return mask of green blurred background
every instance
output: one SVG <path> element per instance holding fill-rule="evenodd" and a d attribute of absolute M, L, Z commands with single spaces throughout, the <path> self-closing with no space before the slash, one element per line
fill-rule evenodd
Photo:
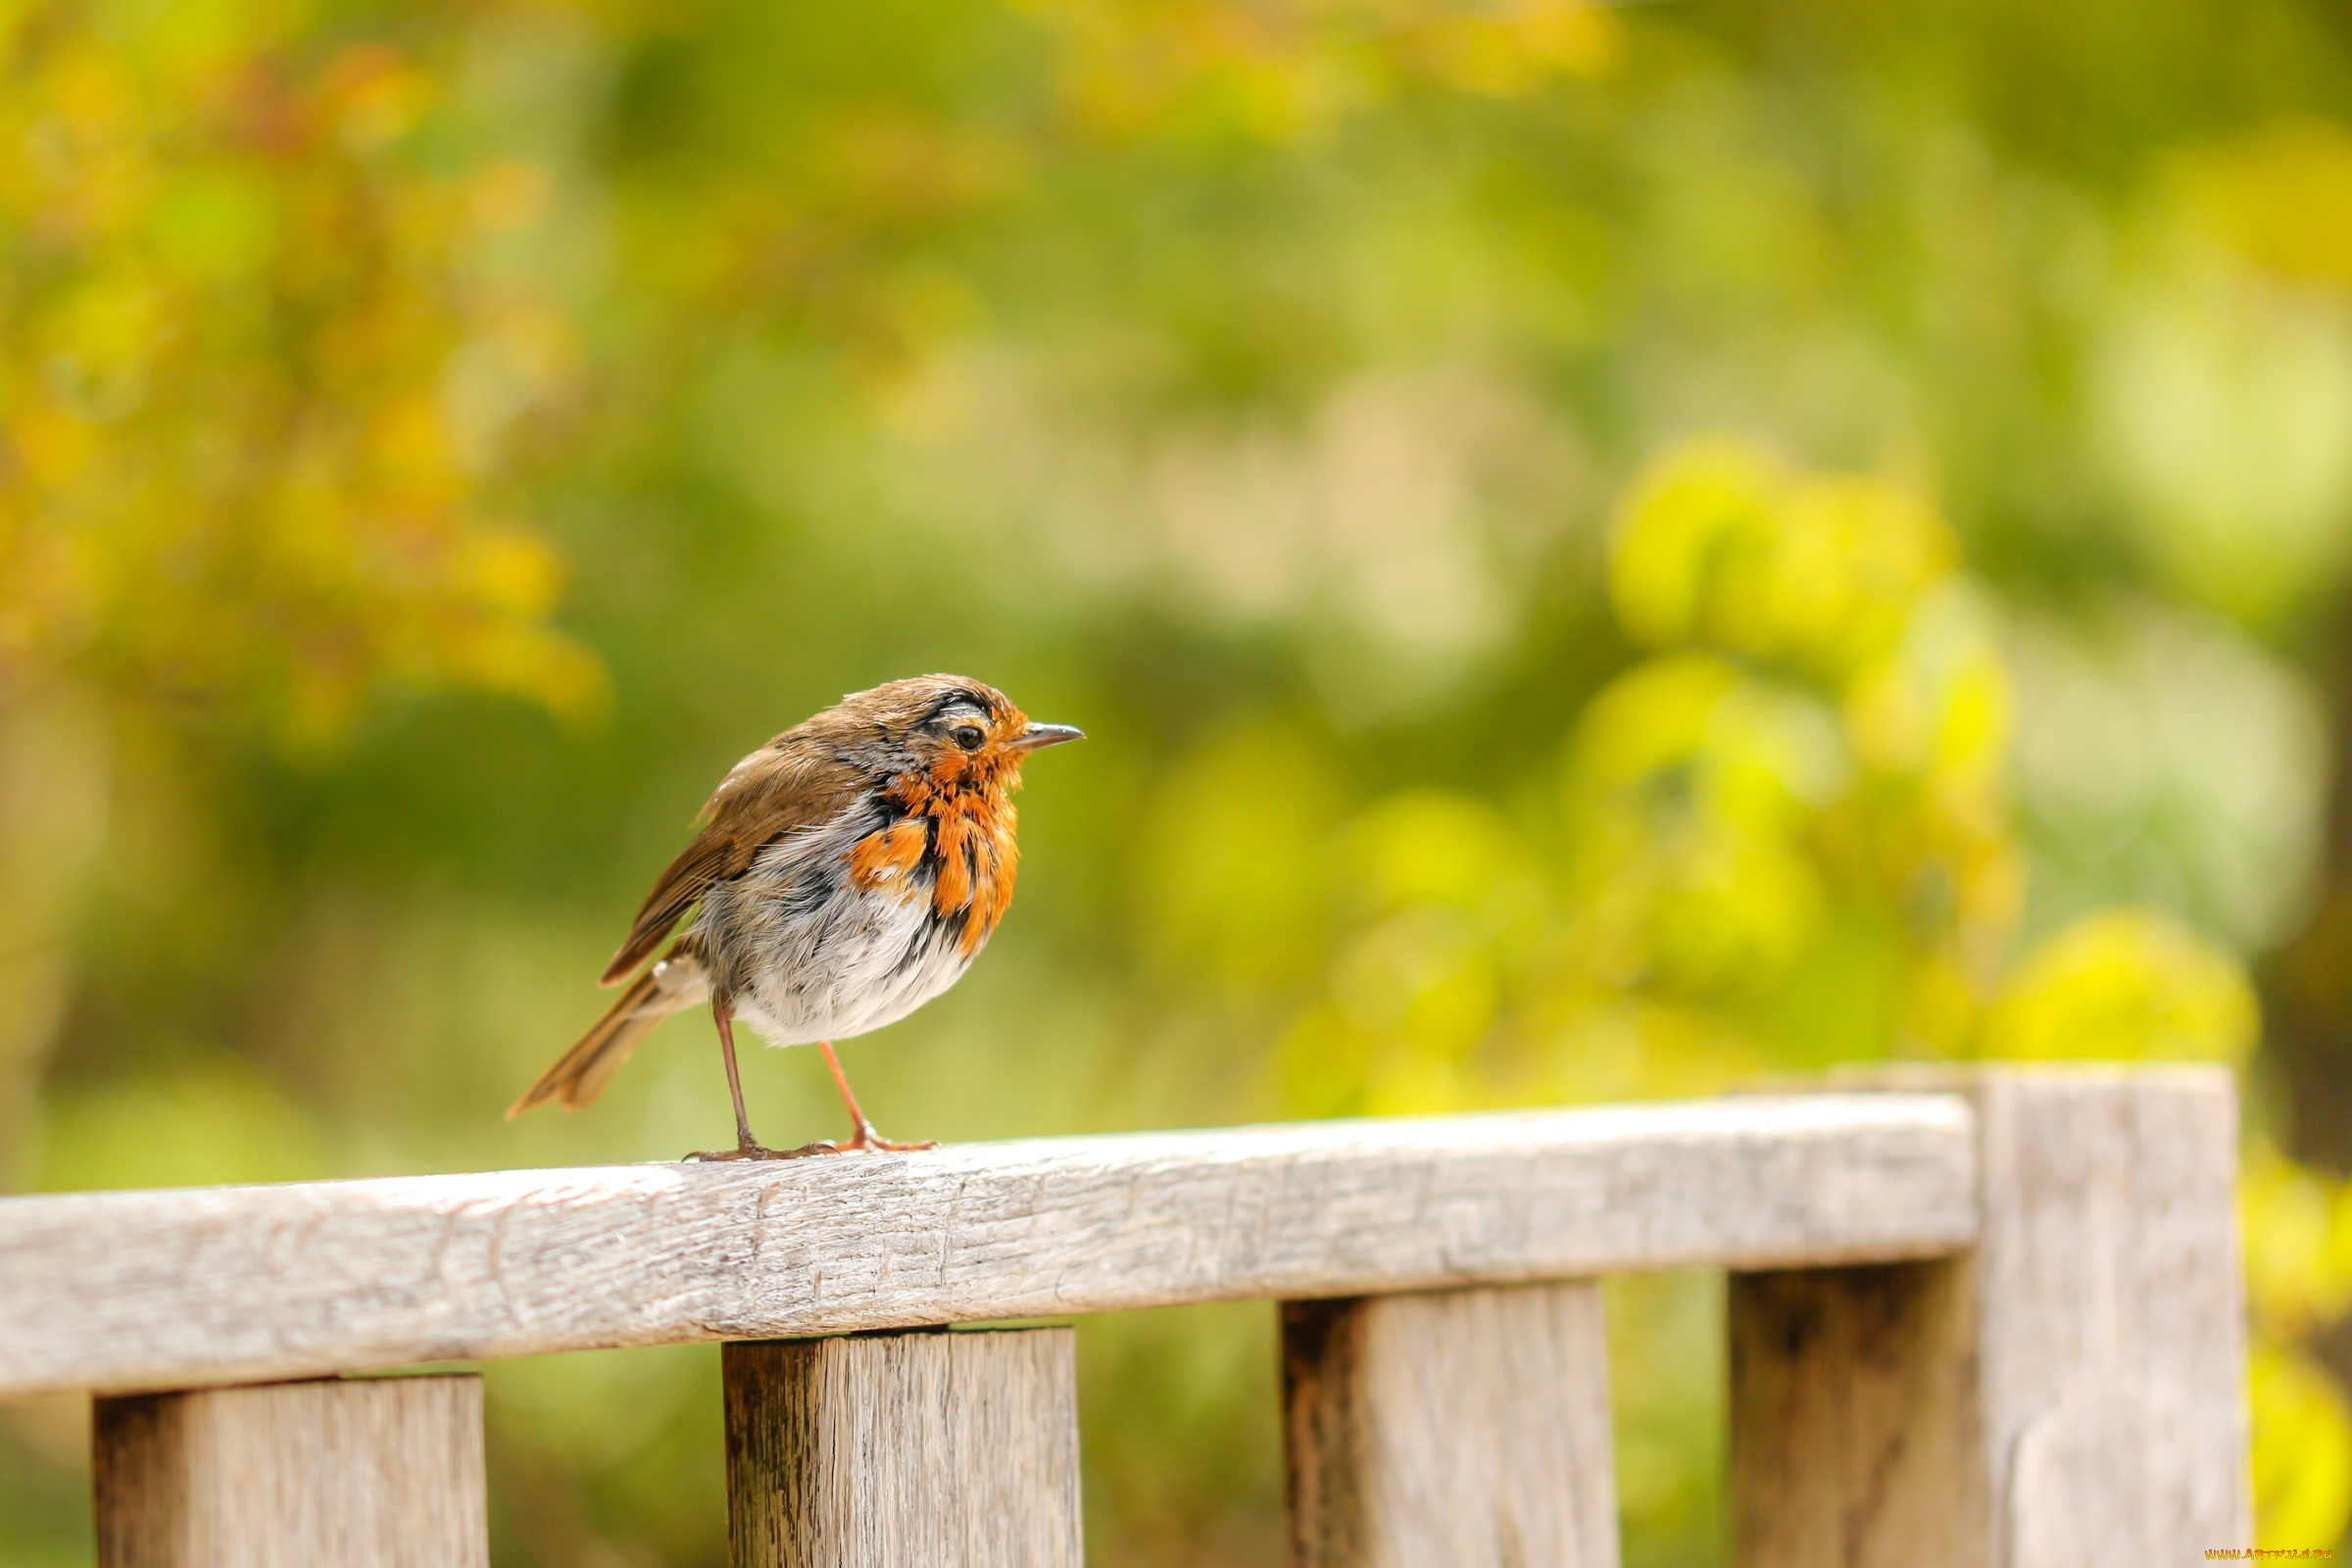
<path fill-rule="evenodd" d="M 843 1056 L 887 1129 L 951 1139 L 1693 1094 L 1860 1057 L 2084 1056 L 2217 1058 L 2243 1068 L 2263 1541 L 2332 1545 L 2352 1504 L 2352 799 L 2336 781 L 2352 725 L 2352 20 L 2321 0 L 873 0 L 314 4 L 301 0 L 0 1 L 0 1191 L 188 1184 L 657 1158 L 724 1140 L 726 1102 L 707 1021 L 670 1023 L 590 1114 L 500 1121 L 502 1106 L 600 1007 L 591 980 L 712 780 L 751 746 L 850 689 L 930 668 L 973 673 L 1095 738 L 1031 765 L 1020 901 L 961 988 Z M 1281 1561 L 1272 1318 L 1262 1305 L 1090 1320 L 1082 1332 L 1093 1558 L 1152 1568 Z M 499 1561 L 610 1568 L 724 1561 L 715 1356 L 705 1347 L 489 1368 Z M 1622 1497 L 1635 1568 L 1720 1562 L 1721 1281 L 1681 1275 L 1613 1284 Z M 0 1562 L 88 1562 L 84 1401 L 0 1405 Z M 819 1062 L 759 1053 L 746 1089 L 771 1141 L 837 1130 Z"/>

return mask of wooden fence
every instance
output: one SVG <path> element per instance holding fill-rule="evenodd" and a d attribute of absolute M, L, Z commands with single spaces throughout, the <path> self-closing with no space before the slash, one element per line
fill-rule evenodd
<path fill-rule="evenodd" d="M 1618 1560 L 1600 1274 L 1697 1265 L 1729 1269 L 1732 1551 L 1740 1568 L 2145 1568 L 2251 1541 L 2232 1086 L 2219 1071 L 1984 1071 L 1884 1087 L 1612 1108 L 1024 1142 L 758 1165 L 662 1165 L 0 1200 L 0 1395 L 91 1390 L 102 1568 L 472 1568 L 487 1561 L 479 1381 L 471 1376 L 339 1377 L 422 1363 L 723 1339 L 731 1552 L 741 1568 L 1058 1568 L 1081 1560 L 1073 1347 L 1067 1328 L 940 1333 L 940 1325 L 1250 1298 L 1280 1300 L 1294 1560 L 1301 1568 L 1601 1568 Z"/>

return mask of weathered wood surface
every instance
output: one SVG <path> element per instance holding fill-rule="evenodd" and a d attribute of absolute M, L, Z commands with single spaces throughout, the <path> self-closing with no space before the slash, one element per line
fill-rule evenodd
<path fill-rule="evenodd" d="M 1074 1333 L 1065 1327 L 1008 1332 L 921 1332 L 729 1345 L 723 1350 L 732 1568 L 1080 1568 L 1082 1545 Z"/>
<path fill-rule="evenodd" d="M 93 1439 L 99 1568 L 488 1568 L 481 1380 L 466 1375 L 296 1383 L 108 1398 L 96 1401 Z"/>
<path fill-rule="evenodd" d="M 1764 1267 L 1943 1254 L 1977 1235 L 1975 1122 L 1961 1096 L 1858 1094 L 1755 1098 L 1542 1113 L 1352 1122 L 1026 1142 L 755 1164 L 628 1166 L 321 1184 L 0 1199 L 0 1395 L 51 1390 L 173 1388 L 460 1359 L 694 1340 L 769 1338 L 991 1318 L 1076 1313 L 1228 1298 L 1331 1297 L 1700 1264 Z"/>
<path fill-rule="evenodd" d="M 1835 1269 L 1734 1274 L 1729 1295 L 1733 1564 L 1746 1568 L 1989 1568 L 1990 1499 L 1969 1376 L 1974 1366 L 1973 1268 L 1960 1258 Z"/>
<path fill-rule="evenodd" d="M 1735 1560 L 1744 1568 L 2120 1568 L 2191 1559 L 2251 1539 L 2243 1307 L 2235 1203 L 2236 1108 L 2230 1075 L 2209 1068 L 2032 1070 L 1988 1069 L 1966 1080 L 1979 1110 L 1984 1216 L 1980 1244 L 1964 1258 L 1902 1269 L 1842 1269 L 1736 1282 L 1732 1298 Z"/>
<path fill-rule="evenodd" d="M 1284 1396 L 1294 1568 L 1615 1568 L 1619 1560 L 1605 1330 L 1598 1285 L 1588 1281 L 1284 1303 Z"/>

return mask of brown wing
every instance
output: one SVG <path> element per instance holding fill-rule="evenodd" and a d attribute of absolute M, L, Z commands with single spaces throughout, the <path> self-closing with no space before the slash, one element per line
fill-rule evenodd
<path fill-rule="evenodd" d="M 661 875 L 639 912 L 628 935 L 600 979 L 612 986 L 626 978 L 649 957 L 712 884 L 743 874 L 761 848 L 789 830 L 826 822 L 856 800 L 867 783 L 860 770 L 806 724 L 781 736 L 736 764 L 705 806 L 706 825 Z"/>

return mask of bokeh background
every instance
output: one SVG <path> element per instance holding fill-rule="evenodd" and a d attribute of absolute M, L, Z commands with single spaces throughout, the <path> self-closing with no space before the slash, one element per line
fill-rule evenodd
<path fill-rule="evenodd" d="M 2196 1057 L 2243 1069 L 2263 1542 L 2332 1545 L 2351 1503 L 2352 795 L 2352 19 L 2323 0 L 521 0 L 0 2 L 0 1191 L 190 1184 L 667 1157 L 725 1138 L 726 1102 L 707 1021 L 671 1022 L 589 1115 L 498 1113 L 602 1004 L 590 981 L 712 780 L 751 746 L 853 687 L 935 667 L 978 674 L 1094 739 L 1032 763 L 1020 902 L 974 975 L 920 1015 L 843 1053 L 885 1127 L 947 1139 L 1682 1095 L 1874 1057 Z M 1280 1562 L 1272 1316 L 1262 1305 L 1090 1320 L 1082 1338 L 1094 1560 L 1151 1568 Z M 718 1565 L 724 1558 L 715 1354 L 686 1348 L 491 1368 L 496 1550 L 512 1568 Z M 1614 1285 L 1622 1506 L 1636 1568 L 1720 1562 L 1721 1281 L 1679 1275 Z M 89 1562 L 84 1402 L 0 1406 L 0 1562 Z M 835 1129 L 819 1062 L 760 1053 L 747 1089 L 771 1141 Z"/>

